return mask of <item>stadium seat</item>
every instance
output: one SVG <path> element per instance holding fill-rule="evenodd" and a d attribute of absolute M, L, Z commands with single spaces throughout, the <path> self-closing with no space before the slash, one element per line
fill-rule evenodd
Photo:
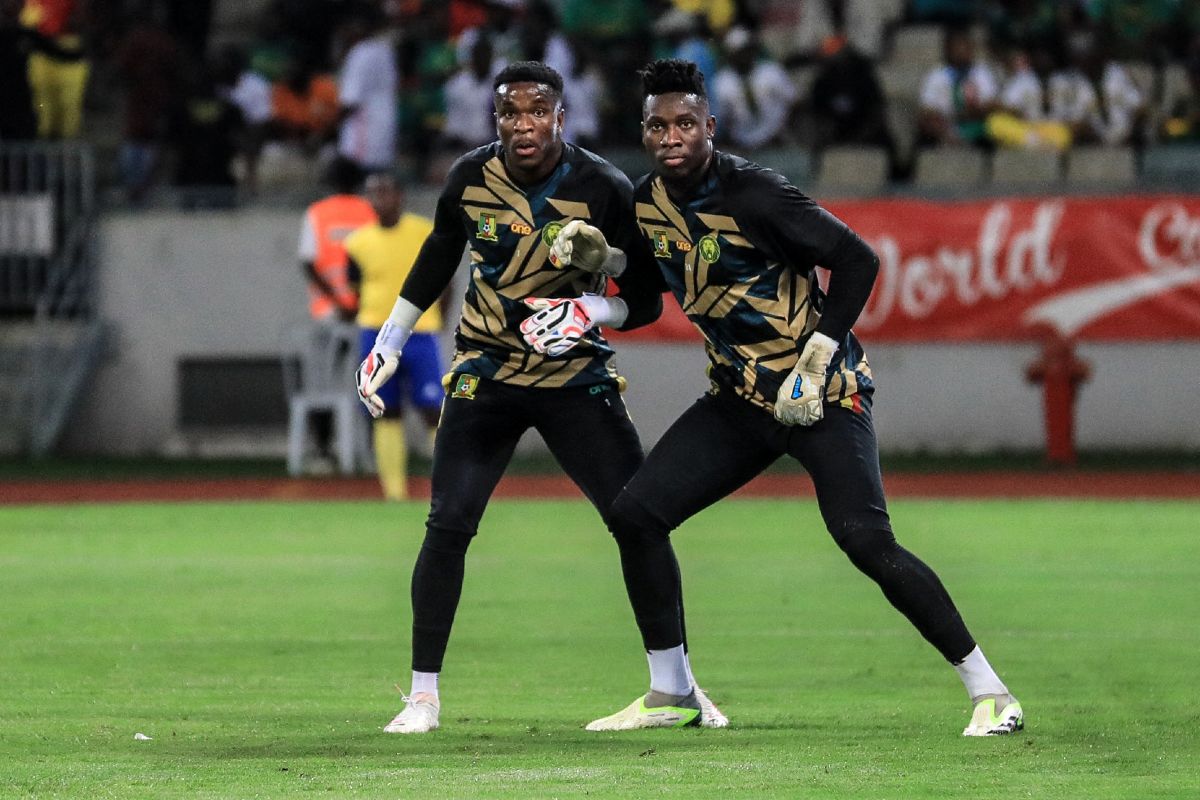
<path fill-rule="evenodd" d="M 316 412 L 330 413 L 333 423 L 333 445 L 339 473 L 350 474 L 373 468 L 367 415 L 356 396 L 352 379 L 359 354 L 359 328 L 350 324 L 327 324 L 308 321 L 288 329 L 283 345 L 283 372 L 289 412 L 287 454 L 287 468 L 290 475 L 302 475 L 310 430 L 309 417 Z"/>
<path fill-rule="evenodd" d="M 890 62 L 879 65 L 878 76 L 884 95 L 891 104 L 902 102 L 916 107 L 921 85 L 925 76 L 930 69 L 930 65 L 898 62 Z"/>
<path fill-rule="evenodd" d="M 775 170 L 785 176 L 791 183 L 802 188 L 812 182 L 812 159 L 807 151 L 799 147 L 790 146 L 759 149 L 745 156 L 762 166 Z"/>
<path fill-rule="evenodd" d="M 1134 150 L 1128 147 L 1081 146 L 1071 150 L 1067 157 L 1066 179 L 1068 186 L 1078 188 L 1082 187 L 1099 188 L 1126 188 L 1137 180 L 1136 160 Z"/>
<path fill-rule="evenodd" d="M 1008 187 L 1026 190 L 1043 188 L 1048 189 L 1057 188 L 1062 182 L 1062 156 L 1056 151 L 1002 149 L 993 154 L 991 183 L 995 187 Z"/>
<path fill-rule="evenodd" d="M 820 154 L 820 170 L 816 190 L 823 194 L 871 195 L 880 192 L 887 184 L 890 167 L 885 149 L 874 147 L 843 146 L 827 148 Z"/>
<path fill-rule="evenodd" d="M 918 187 L 934 189 L 955 189 L 976 187 L 984 183 L 988 176 L 988 167 L 986 154 L 982 150 L 966 147 L 943 147 L 925 150 L 918 154 L 914 182 Z"/>
<path fill-rule="evenodd" d="M 1194 191 L 1196 186 L 1200 185 L 1200 145 L 1190 145 L 1176 144 L 1150 147 L 1143 152 L 1142 178 L 1148 184 L 1156 188 L 1180 191 Z"/>

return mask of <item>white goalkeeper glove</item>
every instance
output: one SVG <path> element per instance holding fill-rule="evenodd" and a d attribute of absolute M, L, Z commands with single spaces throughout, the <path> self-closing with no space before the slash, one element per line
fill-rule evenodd
<path fill-rule="evenodd" d="M 580 342 L 588 331 L 601 325 L 621 326 L 628 316 L 628 308 L 625 302 L 619 298 L 610 298 L 597 295 L 586 294 L 577 298 L 526 298 L 523 303 L 537 311 L 521 323 L 520 328 L 524 341 L 538 353 L 550 356 L 558 356 L 567 352 Z"/>
<path fill-rule="evenodd" d="M 393 376 L 397 369 L 402 348 L 412 333 L 412 328 L 423 312 L 403 297 L 398 297 L 388 320 L 379 330 L 375 342 L 367 356 L 361 363 L 354 374 L 359 398 L 374 419 L 381 417 L 385 410 L 385 404 L 377 395 L 377 391 Z"/>
<path fill-rule="evenodd" d="M 602 232 L 597 228 L 580 220 L 575 219 L 566 224 L 557 235 L 551 247 L 549 259 L 554 266 L 561 268 L 573 266 L 583 271 L 617 277 L 625 270 L 626 258 L 624 251 L 609 246 Z"/>
<path fill-rule="evenodd" d="M 774 414 L 777 420 L 786 425 L 810 426 L 822 419 L 825 388 L 826 373 L 837 349 L 837 342 L 824 334 L 813 332 L 801 352 L 799 360 L 780 388 L 774 408 Z"/>

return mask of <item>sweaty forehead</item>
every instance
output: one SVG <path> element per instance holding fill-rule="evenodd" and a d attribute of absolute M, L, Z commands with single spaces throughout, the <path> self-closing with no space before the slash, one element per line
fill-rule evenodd
<path fill-rule="evenodd" d="M 703 119 L 707 116 L 708 103 L 706 99 L 693 93 L 674 92 L 657 95 L 648 95 L 645 99 L 643 107 L 643 114 L 644 118 L 656 117 L 664 119 L 672 119 L 682 116 L 688 115 Z"/>
<path fill-rule="evenodd" d="M 495 99 L 498 104 L 507 102 L 516 104 L 543 101 L 550 104 L 558 102 L 559 94 L 554 88 L 545 83 L 523 82 L 502 83 L 495 90 Z"/>

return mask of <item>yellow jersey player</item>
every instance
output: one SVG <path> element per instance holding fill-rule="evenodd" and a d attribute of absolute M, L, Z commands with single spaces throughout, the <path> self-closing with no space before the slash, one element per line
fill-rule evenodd
<path fill-rule="evenodd" d="M 348 277 L 351 288 L 358 296 L 357 322 L 361 329 L 361 359 L 369 354 L 379 330 L 386 322 L 399 291 L 410 271 L 421 246 L 433 227 L 432 221 L 425 217 L 404 211 L 404 192 L 395 175 L 382 172 L 367 176 L 365 193 L 379 221 L 359 228 L 347 237 L 344 244 L 348 259 Z M 373 441 L 378 474 L 385 498 L 391 500 L 407 500 L 407 451 L 402 413 L 402 393 L 407 394 L 408 404 L 417 411 L 431 431 L 436 427 L 442 396 L 441 377 L 444 371 L 439 353 L 437 336 L 442 328 L 441 305 L 435 303 L 417 321 L 397 366 L 396 379 L 379 388 L 379 396 L 385 407 L 383 415 L 373 423 Z"/>
<path fill-rule="evenodd" d="M 643 69 L 643 145 L 656 166 L 635 188 L 635 207 L 646 250 L 658 262 L 664 283 L 705 339 L 713 387 L 672 425 L 613 504 L 607 518 L 616 540 L 647 540 L 641 549 L 650 553 L 689 517 L 736 490 L 785 454 L 799 461 L 812 479 L 826 528 L 854 565 L 878 584 L 884 595 L 957 670 L 975 706 L 965 736 L 1013 733 L 1023 727 L 1023 710 L 981 652 L 936 573 L 896 542 L 886 507 L 871 412 L 873 385 L 867 359 L 850 328 L 867 302 L 878 270 L 878 258 L 859 236 L 776 173 L 713 148 L 716 119 L 710 114 L 702 75 L 692 62 L 662 59 Z M 588 730 L 621 730 L 661 725 L 660 714 L 683 698 L 663 698 L 652 692 L 621 711 L 590 723 Z M 667 566 L 642 559 L 630 584 L 654 589 L 629 593 L 638 616 L 665 616 L 672 593 L 660 585 Z M 555 242 L 556 252 L 604 246 L 596 229 L 577 225 L 571 241 Z M 539 351 L 559 333 L 532 320 L 526 342 Z M 817 264 L 830 270 L 828 293 L 820 290 L 814 270 Z M 669 641 L 682 643 L 681 629 Z"/>
<path fill-rule="evenodd" d="M 468 152 L 453 164 L 437 206 L 433 228 L 388 318 L 358 372 L 359 394 L 375 415 L 387 408 L 377 391 L 394 372 L 419 317 L 447 287 L 467 244 L 470 271 L 434 453 L 431 506 L 425 536 L 413 573 L 412 690 L 404 708 L 384 730 L 400 733 L 423 733 L 439 726 L 439 674 L 462 588 L 465 556 L 485 507 L 521 436 L 532 427 L 542 436 L 553 455 L 605 519 L 615 497 L 642 462 L 644 452 L 620 395 L 621 382 L 599 325 L 628 329 L 655 319 L 661 311 L 657 269 L 640 248 L 629 180 L 606 160 L 563 141 L 562 77 L 539 62 L 518 62 L 503 69 L 493 81 L 498 141 Z M 682 698 L 672 724 L 724 725 L 727 721 L 694 685 L 682 640 L 666 642 L 683 628 L 677 564 L 668 539 L 657 541 L 631 540 L 619 545 L 623 571 L 642 577 L 638 563 L 648 559 L 670 573 L 658 578 L 671 594 L 659 617 L 636 617 L 651 665 L 652 687 Z M 563 226 L 573 220 L 588 221 L 614 244 L 600 257 L 568 267 L 550 263 L 550 248 Z M 542 297 L 533 305 L 581 334 L 572 340 L 569 331 L 553 352 L 533 353 L 524 345 L 519 327 L 532 313 L 524 298 Z M 604 296 L 610 277 L 621 290 L 615 297 Z"/>

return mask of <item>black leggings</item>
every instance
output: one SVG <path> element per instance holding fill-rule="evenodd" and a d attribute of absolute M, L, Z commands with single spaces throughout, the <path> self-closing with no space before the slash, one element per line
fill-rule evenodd
<path fill-rule="evenodd" d="M 626 566 L 626 583 L 639 625 L 660 648 L 680 644 L 683 630 L 673 626 L 679 586 L 661 576 L 673 574 L 666 566 L 669 534 L 685 520 L 742 486 L 784 454 L 797 459 L 811 476 L 826 528 L 854 565 L 878 584 L 886 597 L 948 661 L 959 663 L 976 645 L 936 573 L 895 541 L 887 512 L 872 421 L 870 396 L 855 398 L 855 407 L 826 406 L 824 419 L 809 428 L 780 425 L 770 412 L 726 392 L 702 397 L 676 421 L 647 456 L 644 464 L 618 497 L 609 514 L 610 529 L 619 542 L 640 542 L 636 549 L 649 556 Z"/>
<path fill-rule="evenodd" d="M 566 474 L 578 485 L 611 529 L 608 511 L 615 498 L 641 464 L 644 456 L 640 441 L 616 387 L 610 384 L 556 389 L 521 387 L 480 379 L 472 399 L 449 396 L 445 401 L 436 439 L 432 479 L 432 499 L 426 534 L 412 576 L 413 636 L 412 640 L 413 670 L 425 672 L 440 672 L 463 584 L 465 555 L 487 504 L 522 435 L 531 427 L 537 430 Z M 628 539 L 618 542 L 628 585 L 630 571 L 674 587 L 667 614 L 681 642 L 684 634 L 678 565 L 668 539 Z"/>

